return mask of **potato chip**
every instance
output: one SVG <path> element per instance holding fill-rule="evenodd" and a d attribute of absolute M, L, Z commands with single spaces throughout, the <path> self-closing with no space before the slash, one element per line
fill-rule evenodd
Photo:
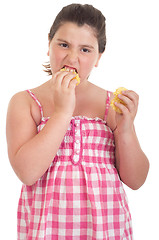
<path fill-rule="evenodd" d="M 72 70 L 74 70 L 72 72 L 75 73 L 76 76 L 72 80 L 76 79 L 77 80 L 76 86 L 78 86 L 80 82 L 80 79 L 78 73 L 76 73 L 76 71 L 73 68 Z M 66 71 L 69 72 L 65 67 L 63 68 L 60 71 Z M 71 71 L 70 71 L 71 72 Z"/>
<path fill-rule="evenodd" d="M 111 102 L 110 105 L 115 111 L 121 114 L 122 114 L 122 111 L 114 104 L 115 102 L 120 103 L 126 106 L 126 104 L 120 99 L 118 97 L 119 94 L 122 94 L 122 91 L 126 91 L 127 89 L 123 87 L 120 87 L 117 89 L 116 90 L 113 94 L 114 94 L 114 97 Z"/>

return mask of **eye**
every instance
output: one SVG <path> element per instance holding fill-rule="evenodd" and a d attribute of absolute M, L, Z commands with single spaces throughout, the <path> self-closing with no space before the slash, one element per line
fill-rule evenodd
<path fill-rule="evenodd" d="M 59 45 L 64 48 L 68 48 L 68 44 L 66 43 L 60 43 Z"/>
<path fill-rule="evenodd" d="M 89 53 L 90 51 L 90 50 L 86 48 L 82 48 L 82 50 L 81 51 L 85 53 Z"/>

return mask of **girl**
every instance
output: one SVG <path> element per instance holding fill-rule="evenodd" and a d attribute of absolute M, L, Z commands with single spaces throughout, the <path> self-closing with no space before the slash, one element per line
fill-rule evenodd
<path fill-rule="evenodd" d="M 138 95 L 132 91 L 124 91 L 119 97 L 127 105 L 117 104 L 123 114 L 116 113 L 110 106 L 111 93 L 89 82 L 88 78 L 93 67 L 97 67 L 106 45 L 105 26 L 105 19 L 101 12 L 90 5 L 72 4 L 63 8 L 56 18 L 50 30 L 49 37 L 49 48 L 48 53 L 50 60 L 50 64 L 46 65 L 46 71 L 51 75 L 51 79 L 42 85 L 34 89 L 21 92 L 13 96 L 9 104 L 7 120 L 7 135 L 9 159 L 16 174 L 23 183 L 18 209 L 18 240 L 51 240 L 77 239 L 88 240 L 98 239 L 103 240 L 132 240 L 131 216 L 129 210 L 125 193 L 121 181 L 133 189 L 138 189 L 145 181 L 149 166 L 148 160 L 140 147 L 133 124 L 138 105 Z M 74 77 L 77 72 L 80 77 L 80 83 L 77 87 Z M 59 71 L 65 66 L 66 71 Z"/>

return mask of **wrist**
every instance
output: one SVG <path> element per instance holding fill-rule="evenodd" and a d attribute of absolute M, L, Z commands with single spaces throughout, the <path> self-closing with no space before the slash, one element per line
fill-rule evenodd
<path fill-rule="evenodd" d="M 60 112 L 54 112 L 51 117 L 64 120 L 66 121 L 69 120 L 70 121 L 72 117 L 72 114 L 68 113 Z"/>
<path fill-rule="evenodd" d="M 113 131 L 114 134 L 122 135 L 126 135 L 127 136 L 135 133 L 135 129 L 133 124 L 132 126 L 131 126 L 128 128 L 116 126 Z"/>

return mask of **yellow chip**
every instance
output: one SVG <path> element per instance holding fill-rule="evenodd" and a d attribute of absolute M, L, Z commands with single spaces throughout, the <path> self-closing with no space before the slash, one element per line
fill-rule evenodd
<path fill-rule="evenodd" d="M 73 73 L 75 73 L 75 76 L 72 80 L 76 79 L 77 81 L 76 86 L 78 86 L 80 82 L 80 79 L 78 73 L 77 74 L 75 70 L 73 70 Z M 68 71 L 65 67 L 60 70 L 61 71 L 67 71 L 68 73 Z"/>
<path fill-rule="evenodd" d="M 127 89 L 123 87 L 120 87 L 117 89 L 116 90 L 113 94 L 114 94 L 114 97 L 111 102 L 110 105 L 115 111 L 121 114 L 123 112 L 113 103 L 117 102 L 120 103 L 124 105 L 126 105 L 122 100 L 118 98 L 118 95 L 123 93 L 122 92 L 122 91 L 126 91 Z"/>

